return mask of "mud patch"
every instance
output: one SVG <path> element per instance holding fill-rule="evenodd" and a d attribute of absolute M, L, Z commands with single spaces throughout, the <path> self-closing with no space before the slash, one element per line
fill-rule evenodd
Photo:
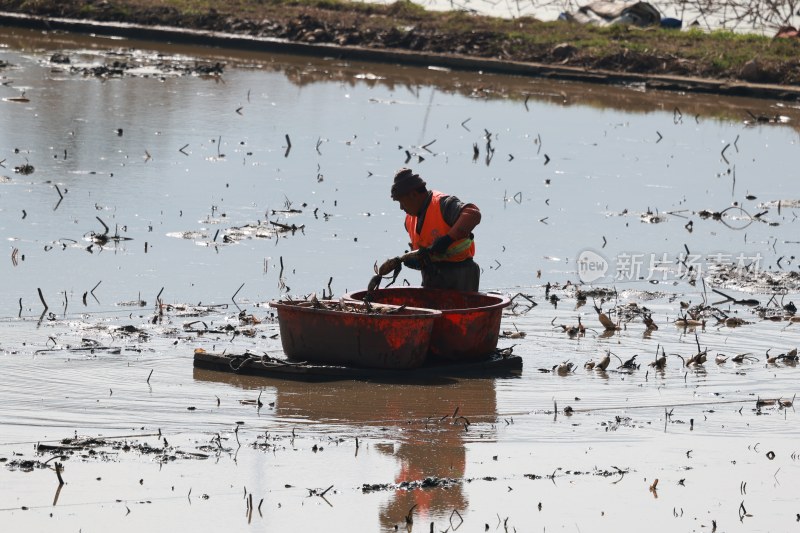
<path fill-rule="evenodd" d="M 404 490 L 409 491 L 431 489 L 447 489 L 467 483 L 484 482 L 494 482 L 499 480 L 495 475 L 471 478 L 451 478 L 429 477 L 417 480 L 411 480 L 395 483 L 362 484 L 360 491 L 365 494 L 376 492 Z M 559 477 L 578 476 L 596 476 L 600 477 L 623 476 L 632 470 L 612 466 L 610 470 L 597 468 L 585 471 L 559 467 L 550 474 L 541 474 L 525 473 L 522 477 L 531 480 L 553 480 Z M 506 481 L 510 478 L 502 478 Z"/>
<path fill-rule="evenodd" d="M 757 266 L 753 268 L 731 264 L 716 264 L 711 266 L 706 281 L 714 286 L 723 287 L 750 292 L 762 292 L 780 294 L 786 294 L 790 292 L 796 292 L 800 290 L 800 271 L 793 270 L 787 271 L 771 271 L 757 268 Z"/>
<path fill-rule="evenodd" d="M 212 235 L 205 230 L 195 230 L 168 232 L 166 236 L 170 237 L 194 241 L 198 246 L 212 246 L 236 244 L 246 240 L 264 240 L 305 233 L 305 224 L 288 223 L 277 220 L 260 220 L 239 226 L 233 226 L 216 230 Z M 221 219 L 208 219 L 202 222 L 209 224 L 219 224 Z M 299 210 L 291 214 L 303 213 Z"/>

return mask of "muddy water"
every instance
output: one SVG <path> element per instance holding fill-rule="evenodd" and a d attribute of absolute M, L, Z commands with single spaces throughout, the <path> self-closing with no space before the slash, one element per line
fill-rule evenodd
<path fill-rule="evenodd" d="M 798 344 L 797 323 L 764 320 L 748 306 L 720 304 L 719 312 L 751 322 L 733 329 L 708 316 L 705 327 L 677 328 L 681 300 L 693 305 L 721 300 L 711 289 L 758 301 L 768 315 L 799 297 L 787 279 L 774 286 L 709 277 L 712 263 L 749 265 L 751 273 L 797 272 L 796 214 L 800 192 L 790 172 L 798 153 L 798 108 L 770 101 L 732 100 L 421 69 L 261 55 L 234 55 L 214 50 L 3 30 L 1 98 L 27 97 L 28 102 L 1 101 L 0 232 L 8 246 L 0 266 L 0 371 L 3 375 L 0 448 L 0 518 L 8 530 L 134 531 L 144 528 L 332 530 L 455 530 L 713 530 L 778 531 L 795 526 L 797 412 L 758 399 L 794 398 L 798 369 L 786 359 L 768 365 L 765 354 L 785 353 Z M 483 289 L 530 296 L 537 307 L 518 297 L 502 323 L 511 336 L 499 343 L 525 358 L 521 377 L 407 385 L 376 383 L 299 384 L 192 369 L 192 349 L 281 354 L 277 324 L 264 303 L 281 296 L 363 289 L 375 262 L 404 250 L 400 212 L 387 196 L 390 176 L 405 163 L 420 171 L 432 186 L 478 203 L 484 216 L 476 234 Z M 579 306 L 571 286 L 582 278 L 616 295 L 595 298 L 608 314 L 616 305 L 646 305 L 660 329 L 647 333 L 639 315 L 605 335 L 589 300 Z M 136 67 L 117 80 L 82 73 L 114 60 Z M 608 349 L 616 355 L 606 373 L 582 369 Z M 697 353 L 697 343 L 710 351 L 708 363 L 685 369 L 680 359 Z M 716 365 L 714 355 L 752 352 L 754 360 Z M 226 63 L 223 76 L 198 75 L 196 64 Z M 663 372 L 648 367 L 659 345 L 670 355 Z M 580 319 L 589 330 L 572 338 L 562 330 Z M 552 367 L 567 360 L 578 367 L 561 376 Z M 744 124 L 753 114 L 786 123 Z M 69 55 L 70 65 L 49 62 L 55 51 Z M 260 320 L 255 326 L 240 323 L 239 310 Z M 635 354 L 641 368 L 617 369 Z M 64 464 L 60 491 L 53 463 Z M 159 293 L 165 314 L 153 321 Z M 415 273 L 404 270 L 400 277 L 417 284 Z M 601 269 L 578 267 L 579 256 Z"/>

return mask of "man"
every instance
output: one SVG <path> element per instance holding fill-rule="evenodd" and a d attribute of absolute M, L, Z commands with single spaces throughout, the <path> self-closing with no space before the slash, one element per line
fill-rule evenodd
<path fill-rule="evenodd" d="M 411 250 L 421 250 L 417 261 L 409 260 L 404 264 L 408 267 L 421 270 L 423 287 L 472 291 L 479 291 L 480 268 L 473 258 L 475 251 L 472 232 L 481 219 L 480 211 L 474 204 L 461 202 L 457 197 L 428 189 L 424 180 L 410 169 L 402 168 L 395 174 L 390 196 L 400 204 L 400 208 L 406 213 L 405 226 L 410 238 Z"/>

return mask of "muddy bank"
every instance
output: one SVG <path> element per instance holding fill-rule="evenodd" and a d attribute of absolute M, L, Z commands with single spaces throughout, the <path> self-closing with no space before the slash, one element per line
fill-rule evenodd
<path fill-rule="evenodd" d="M 718 37 L 672 32 L 592 28 L 560 23 L 547 23 L 528 18 L 513 21 L 514 27 L 487 17 L 477 17 L 456 13 L 435 15 L 404 4 L 385 6 L 338 5 L 328 8 L 290 5 L 252 6 L 247 1 L 238 13 L 232 5 L 220 11 L 212 9 L 184 13 L 174 7 L 152 5 L 145 0 L 131 3 L 43 2 L 33 6 L 12 1 L 0 2 L 0 23 L 44 29 L 72 31 L 233 48 L 418 65 L 435 65 L 455 69 L 552 78 L 562 80 L 610 84 L 635 84 L 645 88 L 796 100 L 800 97 L 797 52 L 800 42 L 796 39 L 754 44 L 744 39 L 721 43 Z M 751 59 L 747 62 L 718 55 L 721 48 Z"/>

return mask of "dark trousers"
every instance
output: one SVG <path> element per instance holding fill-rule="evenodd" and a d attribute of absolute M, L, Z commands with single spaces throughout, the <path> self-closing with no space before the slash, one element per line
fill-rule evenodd
<path fill-rule="evenodd" d="M 432 288 L 447 289 L 471 292 L 477 292 L 479 289 L 480 273 L 480 267 L 471 257 L 465 260 L 458 262 L 434 262 L 422 268 L 422 286 L 426 288 Z"/>

